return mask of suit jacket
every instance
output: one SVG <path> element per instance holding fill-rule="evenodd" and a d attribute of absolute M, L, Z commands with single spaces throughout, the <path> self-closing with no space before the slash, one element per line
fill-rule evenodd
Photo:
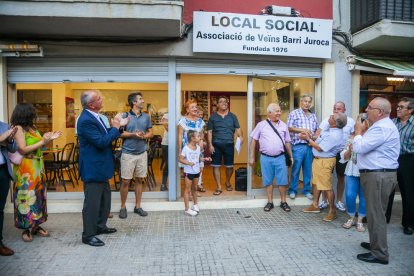
<path fill-rule="evenodd" d="M 82 179 L 85 183 L 92 182 L 105 182 L 113 176 L 114 172 L 114 166 L 112 148 L 112 141 L 120 137 L 119 129 L 113 128 L 109 128 L 105 129 L 99 121 L 88 110 L 83 110 L 78 120 L 77 127 L 77 132 L 80 145 L 79 160 L 79 173 Z"/>
<path fill-rule="evenodd" d="M 17 148 L 17 145 L 15 141 L 11 144 L 6 141 L 5 143 L 7 144 L 6 146 L 0 145 L 1 149 L 1 153 L 7 162 L 8 171 L 11 179 L 13 180 L 13 173 L 10 160 L 9 160 L 8 156 L 8 152 L 16 152 Z M 5 123 L 0 121 L 0 134 L 2 134 L 9 129 L 9 126 Z"/>

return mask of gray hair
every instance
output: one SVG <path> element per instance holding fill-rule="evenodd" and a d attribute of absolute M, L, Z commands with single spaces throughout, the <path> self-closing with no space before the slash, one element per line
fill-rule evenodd
<path fill-rule="evenodd" d="M 377 97 L 373 99 L 376 100 L 378 104 L 378 108 L 382 110 L 386 115 L 389 115 L 391 112 L 391 103 L 385 98 L 381 97 Z"/>
<path fill-rule="evenodd" d="M 276 107 L 279 107 L 280 108 L 279 104 L 275 103 L 270 103 L 267 108 L 267 113 L 270 113 L 276 109 Z"/>
<path fill-rule="evenodd" d="M 304 98 L 310 98 L 313 103 L 313 96 L 312 96 L 309 94 L 305 94 L 300 97 L 301 102 Z"/>
<path fill-rule="evenodd" d="M 334 117 L 335 123 L 337 128 L 341 129 L 346 126 L 347 122 L 347 116 L 343 113 L 337 113 L 336 115 L 338 116 Z"/>
<path fill-rule="evenodd" d="M 97 91 L 95 90 L 87 90 L 81 94 L 81 98 L 80 99 L 82 107 L 85 109 L 87 108 L 87 104 L 89 104 L 91 102 L 93 94 L 92 92 L 97 93 Z"/>
<path fill-rule="evenodd" d="M 343 106 L 346 110 L 346 106 L 344 102 L 342 101 L 337 101 L 334 105 L 340 104 L 343 105 Z"/>

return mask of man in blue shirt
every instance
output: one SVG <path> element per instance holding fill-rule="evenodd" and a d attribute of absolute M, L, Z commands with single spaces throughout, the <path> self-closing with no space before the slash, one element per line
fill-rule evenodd
<path fill-rule="evenodd" d="M 121 162 L 121 172 L 122 184 L 120 189 L 121 199 L 121 207 L 119 215 L 120 219 L 125 219 L 127 216 L 126 202 L 130 181 L 135 178 L 135 205 L 134 212 L 141 216 L 147 216 L 147 212 L 141 208 L 141 202 L 143 187 L 147 173 L 148 163 L 147 158 L 147 139 L 153 138 L 153 133 L 151 121 L 149 115 L 143 112 L 144 104 L 144 100 L 140 92 L 135 92 L 128 95 L 128 102 L 131 108 L 128 115 L 129 115 L 130 120 L 121 136 L 123 140 Z"/>
<path fill-rule="evenodd" d="M 341 149 L 342 145 L 343 129 L 347 123 L 347 116 L 343 113 L 337 113 L 330 116 L 328 121 L 329 123 L 329 129 L 322 130 L 322 131 L 318 138 L 314 141 L 309 133 L 305 132 L 301 133 L 300 138 L 305 137 L 312 149 L 314 157 L 312 165 L 312 178 L 314 185 L 314 194 L 313 203 L 308 207 L 303 210 L 304 212 L 315 213 L 319 213 L 320 209 L 318 205 L 319 198 L 321 191 L 326 191 L 327 196 L 329 203 L 329 214 L 322 219 L 325 221 L 333 221 L 336 217 L 336 211 L 333 203 L 334 201 L 334 194 L 332 188 L 332 173 L 336 163 L 336 155 Z"/>

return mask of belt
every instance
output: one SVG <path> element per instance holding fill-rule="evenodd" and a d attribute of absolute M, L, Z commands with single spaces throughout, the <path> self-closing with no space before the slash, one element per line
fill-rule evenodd
<path fill-rule="evenodd" d="M 371 170 L 367 169 L 363 169 L 358 171 L 361 173 L 365 173 L 376 172 L 395 172 L 398 170 L 396 169 L 377 169 Z"/>
<path fill-rule="evenodd" d="M 261 152 L 261 155 L 263 155 L 267 157 L 276 158 L 282 155 L 284 155 L 285 152 L 281 152 L 280 154 L 274 156 L 265 154 L 266 153 Z"/>
<path fill-rule="evenodd" d="M 337 158 L 335 156 L 331 157 L 320 157 L 314 156 L 315 159 L 326 159 Z"/>

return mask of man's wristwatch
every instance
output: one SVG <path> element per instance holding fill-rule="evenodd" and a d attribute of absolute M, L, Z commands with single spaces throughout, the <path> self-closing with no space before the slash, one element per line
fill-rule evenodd
<path fill-rule="evenodd" d="M 122 134 L 124 131 L 124 127 L 122 126 L 118 128 L 119 133 Z"/>
<path fill-rule="evenodd" d="M 14 143 L 14 139 L 13 138 L 10 142 L 7 138 L 7 141 L 9 144 L 13 144 Z"/>

